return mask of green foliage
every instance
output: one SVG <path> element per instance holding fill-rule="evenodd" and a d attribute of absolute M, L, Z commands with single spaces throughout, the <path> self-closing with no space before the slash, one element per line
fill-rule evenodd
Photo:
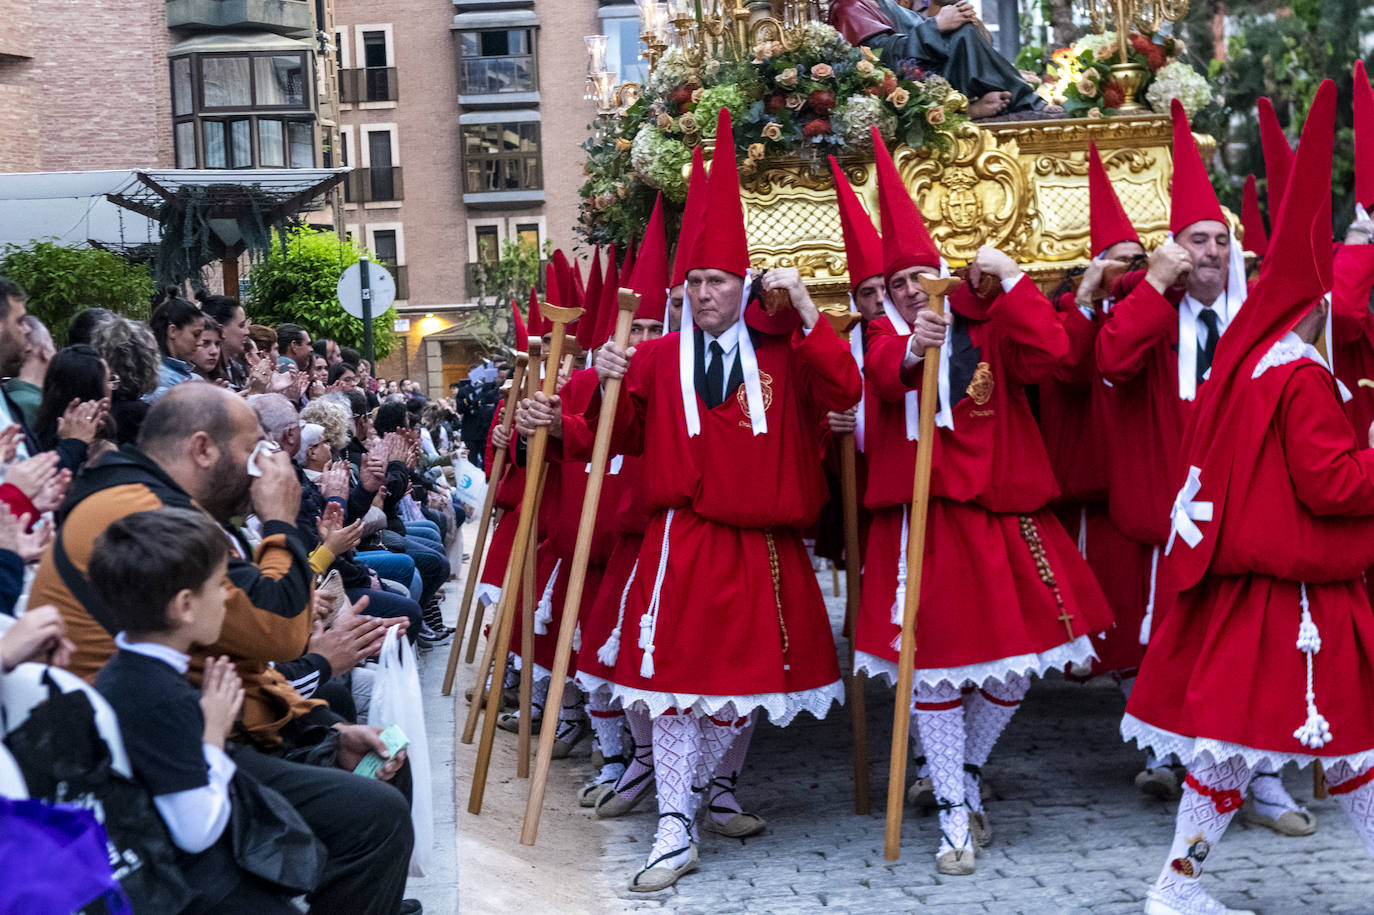
<path fill-rule="evenodd" d="M 337 299 L 337 283 L 342 272 L 368 252 L 348 240 L 341 240 L 332 231 L 320 231 L 301 226 L 286 231 L 271 247 L 265 258 L 251 268 L 248 279 L 248 297 L 244 304 L 251 321 L 269 325 L 296 323 L 308 330 L 313 337 L 326 337 L 363 351 L 363 322 L 347 313 Z M 379 360 L 386 357 L 396 344 L 392 324 L 397 312 L 390 308 L 373 320 L 375 354 Z"/>
<path fill-rule="evenodd" d="M 1211 62 L 1224 98 L 1224 115 L 1199 121 L 1197 128 L 1215 135 L 1227 170 L 1213 176 L 1224 204 L 1238 212 L 1245 175 L 1253 173 L 1263 181 L 1264 166 L 1255 111 L 1259 97 L 1269 96 L 1291 139 L 1295 139 L 1321 80 L 1332 77 L 1338 86 L 1337 131 L 1333 170 L 1333 230 L 1341 234 L 1353 215 L 1353 139 L 1351 69 L 1360 51 L 1359 38 L 1374 29 L 1374 13 L 1363 0 L 1299 0 L 1288 5 L 1292 15 L 1271 15 L 1275 3 L 1266 1 L 1236 12 L 1225 60 Z M 1195 4 L 1187 22 L 1188 39 L 1194 54 L 1206 60 L 1212 56 L 1211 16 L 1218 11 L 1220 0 L 1204 0 Z"/>
<path fill-rule="evenodd" d="M 530 290 L 539 283 L 542 261 L 552 253 L 552 243 L 546 240 L 542 252 L 531 245 L 512 239 L 505 239 L 502 244 L 499 258 L 495 260 L 480 261 L 472 266 L 472 276 L 478 297 L 482 299 L 493 298 L 500 304 L 504 305 L 513 299 L 522 303 L 528 300 Z"/>
<path fill-rule="evenodd" d="M 141 264 L 132 264 L 110 252 L 85 246 L 64 246 L 52 240 L 30 242 L 27 246 L 7 245 L 0 257 L 0 274 L 22 286 L 28 294 L 27 310 L 43 321 L 56 341 L 64 341 L 71 318 L 86 308 L 100 306 L 137 320 L 146 320 L 156 290 L 148 268 Z"/>
<path fill-rule="evenodd" d="M 257 183 L 251 186 L 223 184 L 219 185 L 184 185 L 162 205 L 158 214 L 160 241 L 153 263 L 153 274 L 161 285 L 178 285 L 189 279 L 197 287 L 202 286 L 202 267 L 224 253 L 214 242 L 211 221 L 216 213 L 235 212 L 242 214 L 233 219 L 245 252 L 253 262 L 258 261 L 272 244 L 274 226 L 268 224 L 266 217 L 273 207 Z"/>

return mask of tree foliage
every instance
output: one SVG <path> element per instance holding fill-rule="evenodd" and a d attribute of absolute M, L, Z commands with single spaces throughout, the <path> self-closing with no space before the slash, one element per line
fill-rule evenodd
<path fill-rule="evenodd" d="M 252 267 L 248 279 L 248 295 L 244 304 L 251 321 L 264 324 L 296 323 L 308 330 L 313 337 L 326 337 L 362 351 L 364 334 L 362 321 L 347 313 L 337 299 L 337 285 L 342 272 L 368 252 L 350 240 L 341 240 L 333 231 L 321 231 L 300 225 L 282 234 L 264 259 Z M 390 308 L 373 319 L 375 353 L 378 360 L 387 357 L 396 343 L 391 324 L 397 313 Z"/>
<path fill-rule="evenodd" d="M 49 329 L 55 341 L 64 341 L 71 318 L 84 309 L 99 306 L 138 320 L 146 320 L 156 290 L 148 268 L 141 264 L 133 264 L 110 252 L 86 246 L 64 246 L 53 240 L 40 240 L 23 246 L 12 244 L 6 246 L 0 258 L 0 274 L 19 284 L 28 294 L 27 310 L 39 318 Z"/>
<path fill-rule="evenodd" d="M 519 240 L 507 239 L 502 242 L 499 258 L 492 260 L 479 261 L 471 267 L 476 297 L 481 300 L 493 299 L 499 303 L 505 303 L 512 299 L 523 302 L 528 299 L 530 290 L 538 285 L 541 278 L 542 263 L 552 252 L 552 243 L 546 240 L 542 251 L 530 244 Z"/>
<path fill-rule="evenodd" d="M 1291 140 L 1295 141 L 1320 81 L 1330 77 L 1338 86 L 1337 129 L 1333 169 L 1333 229 L 1340 235 L 1353 215 L 1353 172 L 1352 67 L 1360 52 L 1360 37 L 1374 28 L 1374 14 L 1364 0 L 1298 0 L 1282 5 L 1269 0 L 1247 5 L 1230 4 L 1234 14 L 1227 24 L 1226 60 L 1213 60 L 1213 20 L 1228 11 L 1223 0 L 1195 0 L 1186 23 L 1187 38 L 1196 61 L 1212 60 L 1209 75 L 1224 97 L 1222 113 L 1197 125 L 1217 138 L 1227 171 L 1212 176 L 1223 202 L 1237 212 L 1246 174 L 1254 173 L 1263 183 L 1264 169 L 1256 112 L 1259 97 L 1269 96 Z"/>

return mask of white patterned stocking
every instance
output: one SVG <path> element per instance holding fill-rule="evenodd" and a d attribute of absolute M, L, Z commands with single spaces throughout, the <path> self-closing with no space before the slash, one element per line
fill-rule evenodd
<path fill-rule="evenodd" d="M 626 751 L 624 730 L 625 716 L 619 708 L 612 707 L 607 690 L 599 689 L 588 694 L 586 706 L 591 725 L 603 758 L 602 770 L 595 779 L 596 783 L 614 783 L 624 771 L 628 758 Z"/>
<path fill-rule="evenodd" d="M 702 728 L 704 740 L 721 739 L 725 740 L 725 748 L 714 771 L 707 797 L 708 813 L 718 823 L 723 824 L 742 811 L 735 794 L 739 775 L 742 770 L 754 728 L 753 714 L 733 720 L 725 727 Z"/>
<path fill-rule="evenodd" d="M 1349 764 L 1342 762 L 1326 770 L 1330 795 L 1335 798 L 1345 812 L 1363 841 L 1368 855 L 1374 859 L 1374 767 L 1357 774 Z"/>
<path fill-rule="evenodd" d="M 965 719 L 967 734 L 965 749 L 965 795 L 970 808 L 979 812 L 983 810 L 978 781 L 980 770 L 985 765 L 993 747 L 1019 706 L 1029 688 L 1030 682 L 1028 678 L 1011 672 L 1003 681 L 990 680 L 979 689 L 974 691 L 966 706 Z"/>
<path fill-rule="evenodd" d="M 690 844 L 696 841 L 694 818 L 699 798 L 692 785 L 702 754 L 702 731 L 700 721 L 694 714 L 670 712 L 652 719 L 653 758 L 656 778 L 659 819 L 653 845 L 648 855 L 646 866 L 674 867 L 686 860 Z"/>
<path fill-rule="evenodd" d="M 1177 816 L 1175 833 L 1168 857 L 1150 895 L 1190 915 L 1208 915 L 1225 912 L 1225 907 L 1205 892 L 1200 881 L 1204 863 L 1240 807 L 1252 773 L 1239 757 L 1218 764 L 1206 766 L 1195 761 L 1186 778 Z"/>
<path fill-rule="evenodd" d="M 965 802 L 964 761 L 966 739 L 961 691 L 947 683 L 935 688 L 917 684 L 915 696 L 915 723 L 920 732 L 935 793 L 940 804 L 939 818 L 942 837 L 937 856 L 951 849 L 972 849 L 969 833 L 969 810 Z"/>
<path fill-rule="evenodd" d="M 645 789 L 653 772 L 653 731 L 652 720 L 642 706 L 632 706 L 624 710 L 624 720 L 629 729 L 631 743 L 626 754 L 626 767 L 616 784 L 616 791 L 622 798 L 629 798 Z"/>

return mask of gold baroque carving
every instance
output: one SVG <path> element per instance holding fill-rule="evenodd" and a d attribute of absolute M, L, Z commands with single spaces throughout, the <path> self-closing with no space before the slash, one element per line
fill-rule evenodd
<path fill-rule="evenodd" d="M 1037 175 L 1072 176 L 1086 176 L 1088 172 L 1086 152 L 1081 159 L 1043 154 L 1036 157 L 1034 169 Z M 1152 168 L 1156 162 L 1155 157 L 1138 149 L 1118 149 L 1110 152 L 1103 158 L 1103 164 L 1109 172 L 1115 168 L 1119 170 L 1123 168 L 1133 173 L 1138 174 Z"/>

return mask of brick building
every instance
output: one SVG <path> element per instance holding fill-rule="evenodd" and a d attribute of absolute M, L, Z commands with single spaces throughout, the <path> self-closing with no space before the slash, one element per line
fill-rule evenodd
<path fill-rule="evenodd" d="M 573 251 L 583 156 L 580 148 L 596 109 L 584 96 L 587 57 L 584 35 L 610 35 L 608 61 L 625 78 L 643 79 L 638 55 L 638 15 L 634 2 L 602 3 L 591 0 L 336 0 L 335 40 L 341 83 L 341 135 L 346 164 L 359 168 L 350 184 L 344 219 L 347 230 L 397 270 L 401 340 L 396 352 L 377 368 L 381 377 L 412 377 L 436 393 L 463 376 L 506 329 L 504 316 L 479 312 L 471 264 L 498 256 L 503 241 L 516 240 Z"/>

